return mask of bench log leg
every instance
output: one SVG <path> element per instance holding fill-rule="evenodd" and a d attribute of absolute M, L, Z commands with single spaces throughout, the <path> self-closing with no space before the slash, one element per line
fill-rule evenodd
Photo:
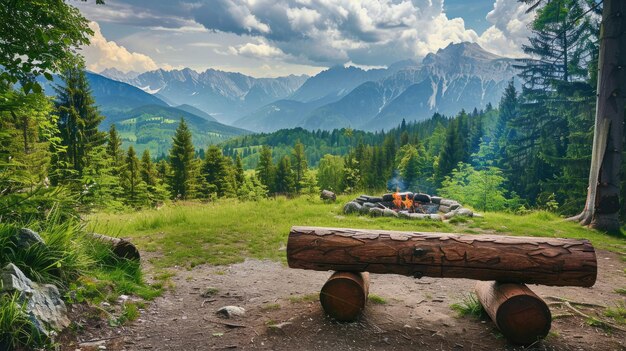
<path fill-rule="evenodd" d="M 326 314 L 338 321 L 348 322 L 355 321 L 362 312 L 367 302 L 369 290 L 369 273 L 365 272 L 351 272 L 337 271 L 329 278 L 322 288 L 320 294 L 320 302 Z"/>
<path fill-rule="evenodd" d="M 546 336 L 551 328 L 551 314 L 547 304 L 524 284 L 490 282 L 482 281 L 477 283 L 475 288 L 478 299 L 492 320 L 507 339 L 512 343 L 524 345 L 529 345 Z"/>

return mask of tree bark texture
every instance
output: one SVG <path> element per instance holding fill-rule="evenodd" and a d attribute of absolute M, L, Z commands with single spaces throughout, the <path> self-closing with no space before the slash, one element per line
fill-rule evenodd
<path fill-rule="evenodd" d="M 524 345 L 531 344 L 547 336 L 550 330 L 552 317 L 547 304 L 524 284 L 489 282 L 482 281 L 477 283 L 475 288 L 478 299 L 489 316 L 506 338 L 513 343 Z"/>
<path fill-rule="evenodd" d="M 94 233 L 91 233 L 90 236 L 94 239 L 110 245 L 113 253 L 120 258 L 123 258 L 131 260 L 140 260 L 140 255 L 139 251 L 131 242 L 124 239 L 116 238 Z"/>
<path fill-rule="evenodd" d="M 623 145 L 624 121 L 624 109 L 626 98 L 626 34 L 624 30 L 626 23 L 626 0 L 605 0 L 603 4 L 603 11 L 600 37 L 599 72 L 598 76 L 596 114 L 592 155 L 587 198 L 583 212 L 571 219 L 600 230 L 611 232 L 619 231 L 619 223 L 621 168 Z"/>
<path fill-rule="evenodd" d="M 460 235 L 454 234 L 310 227 L 292 227 L 287 244 L 287 256 L 289 267 L 322 271 L 328 270 L 379 273 L 391 273 L 417 277 L 462 278 L 517 283 L 527 283 L 557 286 L 579 286 L 590 287 L 595 283 L 597 272 L 596 254 L 593 247 L 588 240 L 561 239 L 534 237 L 514 237 L 494 235 Z"/>
<path fill-rule="evenodd" d="M 336 320 L 340 321 L 351 322 L 357 319 L 364 309 L 367 302 L 369 290 L 369 273 L 365 272 L 345 272 L 341 271 L 333 274 L 323 286 L 320 293 L 320 302 L 326 314 Z"/>

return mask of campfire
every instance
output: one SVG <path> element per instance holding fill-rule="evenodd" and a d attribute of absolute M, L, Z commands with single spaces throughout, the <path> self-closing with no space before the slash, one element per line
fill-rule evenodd
<path fill-rule="evenodd" d="M 386 193 L 380 197 L 367 195 L 362 195 L 346 204 L 344 207 L 344 213 L 349 214 L 353 213 L 366 214 L 375 217 L 383 216 L 390 217 L 398 217 L 414 219 L 427 219 L 438 220 L 449 219 L 457 215 L 470 217 L 475 215 L 471 210 L 462 207 L 457 201 L 421 193 L 403 192 Z"/>

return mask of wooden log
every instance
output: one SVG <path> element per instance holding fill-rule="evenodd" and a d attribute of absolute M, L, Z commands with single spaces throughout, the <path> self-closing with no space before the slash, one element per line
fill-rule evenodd
<path fill-rule="evenodd" d="M 90 236 L 94 239 L 110 245 L 113 253 L 118 257 L 127 259 L 132 260 L 140 260 L 140 254 L 138 249 L 129 241 L 124 239 L 116 238 L 94 233 L 90 233 Z"/>
<path fill-rule="evenodd" d="M 329 270 L 342 271 L 401 274 L 418 278 L 423 276 L 447 278 L 462 278 L 517 283 L 527 283 L 557 286 L 579 286 L 590 287 L 595 283 L 597 272 L 596 254 L 593 247 L 588 240 L 561 239 L 534 237 L 515 237 L 495 235 L 461 235 L 453 234 L 309 227 L 292 227 L 287 244 L 287 256 L 289 267 L 294 268 L 325 271 Z"/>
<path fill-rule="evenodd" d="M 511 342 L 516 344 L 527 345 L 531 344 L 542 338 L 546 337 L 551 327 L 551 314 L 547 304 L 524 284 L 489 282 L 478 282 L 475 288 L 477 297 L 487 313 L 505 337 Z"/>
<path fill-rule="evenodd" d="M 369 288 L 369 273 L 365 272 L 349 272 L 337 271 L 327 281 L 322 288 L 320 294 L 320 302 L 326 314 L 338 321 L 348 322 L 355 321 L 362 312 L 365 307 L 368 298 Z"/>

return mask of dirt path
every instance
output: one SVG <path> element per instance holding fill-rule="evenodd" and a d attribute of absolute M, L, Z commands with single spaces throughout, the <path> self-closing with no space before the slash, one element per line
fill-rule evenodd
<path fill-rule="evenodd" d="M 96 350 L 104 346 L 108 350 L 211 350 L 215 349 L 268 350 L 512 350 L 521 348 L 507 344 L 490 321 L 482 321 L 468 317 L 459 318 L 448 306 L 462 300 L 465 294 L 473 290 L 474 281 L 462 279 L 440 279 L 424 278 L 420 280 L 394 275 L 371 275 L 370 293 L 383 297 L 388 303 L 368 305 L 364 314 L 358 322 L 346 324 L 335 323 L 324 316 L 316 296 L 330 273 L 292 270 L 277 262 L 248 260 L 242 263 L 224 267 L 202 266 L 189 270 L 177 270 L 173 281 L 175 287 L 149 305 L 138 320 L 122 329 L 104 327 L 87 329 L 78 338 L 82 340 L 105 339 L 89 344 L 64 346 L 68 350 Z M 551 333 L 546 340 L 533 346 L 539 350 L 626 350 L 626 333 L 619 331 L 608 331 L 590 326 L 580 316 L 566 316 L 554 320 Z M 592 288 L 556 288 L 537 286 L 531 288 L 542 297 L 555 296 L 581 302 L 612 306 L 619 301 L 624 302 L 624 296 L 613 292 L 616 288 L 626 286 L 624 271 L 626 264 L 614 253 L 598 252 L 599 275 L 597 284 Z M 227 304 L 246 308 L 246 316 L 223 320 L 214 312 Z M 200 296 L 211 286 L 218 291 L 211 297 Z M 561 315 L 569 311 L 552 306 L 552 315 Z M 601 309 L 584 308 L 585 313 L 602 313 Z M 281 328 L 273 327 L 282 322 Z"/>

